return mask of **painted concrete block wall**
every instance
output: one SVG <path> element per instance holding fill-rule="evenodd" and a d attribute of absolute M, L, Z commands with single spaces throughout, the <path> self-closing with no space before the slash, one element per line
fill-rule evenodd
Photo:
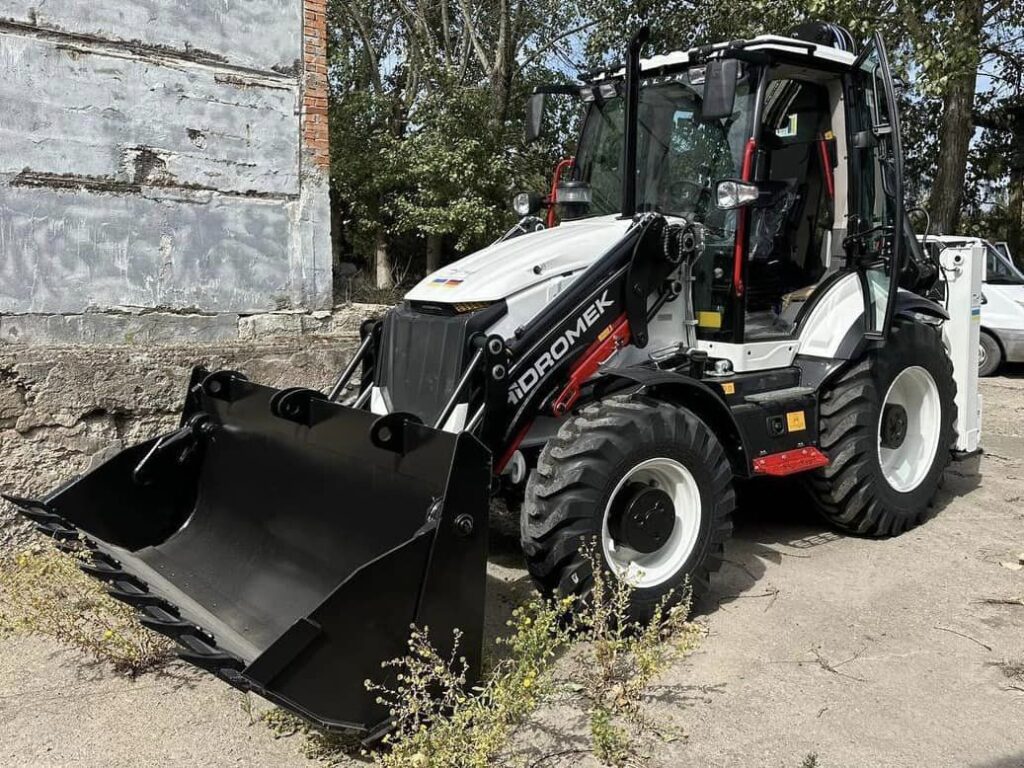
<path fill-rule="evenodd" d="M 283 309 L 319 310 L 331 304 L 331 259 L 327 171 L 325 10 L 323 0 L 0 0 L 0 195 L 0 341 L 34 342 L 33 328 L 84 328 L 92 314 L 159 311 L 172 316 L 244 315 Z M 89 341 L 101 341 L 103 330 L 118 323 L 93 323 Z M 84 317 L 83 322 L 38 322 L 39 316 Z"/>

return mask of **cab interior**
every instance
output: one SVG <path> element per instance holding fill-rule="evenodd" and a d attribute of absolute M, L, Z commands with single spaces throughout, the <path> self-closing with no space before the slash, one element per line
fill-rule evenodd
<path fill-rule="evenodd" d="M 815 288 L 841 261 L 847 214 L 847 192 L 845 114 L 841 77 L 832 73 L 791 66 L 776 66 L 766 92 L 762 132 L 759 138 L 754 178 L 772 190 L 772 205 L 751 209 L 747 252 L 746 305 L 744 323 L 744 341 L 752 341 L 791 337 L 796 333 L 800 311 Z"/>

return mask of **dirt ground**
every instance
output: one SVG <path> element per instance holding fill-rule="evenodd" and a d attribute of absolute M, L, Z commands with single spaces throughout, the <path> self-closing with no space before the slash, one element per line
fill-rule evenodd
<path fill-rule="evenodd" d="M 812 754 L 820 768 L 969 766 L 975 768 L 1024 767 L 1024 680 L 1008 677 L 1005 664 L 1024 661 L 1024 571 L 1007 568 L 1024 552 L 1024 367 L 982 382 L 986 452 L 978 475 L 962 465 L 951 470 L 938 501 L 938 514 L 921 528 L 893 540 L 873 541 L 839 536 L 820 523 L 794 489 L 748 487 L 724 568 L 699 611 L 710 630 L 700 649 L 668 671 L 654 692 L 652 713 L 684 730 L 688 737 L 657 745 L 647 759 L 651 766 L 799 767 Z M 275 739 L 267 727 L 253 721 L 241 695 L 209 677 L 175 665 L 166 672 L 128 681 L 60 646 L 34 638 L 0 637 L 0 766 L 309 766 L 299 737 Z M 530 591 L 509 536 L 499 536 L 490 572 L 490 632 L 496 631 L 513 603 Z M 585 745 L 583 723 L 560 717 L 560 731 L 535 733 L 538 757 L 555 744 L 562 750 Z M 581 762 L 574 755 L 561 765 Z"/>

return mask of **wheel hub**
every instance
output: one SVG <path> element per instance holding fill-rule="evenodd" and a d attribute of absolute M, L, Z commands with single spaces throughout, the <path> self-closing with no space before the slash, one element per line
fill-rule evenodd
<path fill-rule="evenodd" d="M 883 412 L 880 433 L 880 442 L 882 447 L 892 449 L 900 448 L 906 438 L 908 426 L 908 418 L 906 409 L 900 404 L 890 403 L 885 406 Z"/>
<path fill-rule="evenodd" d="M 669 539 L 675 526 L 676 516 L 672 498 L 667 492 L 657 487 L 638 482 L 629 482 L 615 498 L 608 523 L 610 532 L 615 541 L 639 553 L 648 554 L 658 551 Z"/>
<path fill-rule="evenodd" d="M 907 493 L 919 487 L 931 471 L 938 451 L 944 416 L 939 389 L 932 375 L 922 366 L 910 366 L 901 371 L 891 383 L 883 401 L 877 432 L 879 464 L 886 481 L 896 492 Z"/>

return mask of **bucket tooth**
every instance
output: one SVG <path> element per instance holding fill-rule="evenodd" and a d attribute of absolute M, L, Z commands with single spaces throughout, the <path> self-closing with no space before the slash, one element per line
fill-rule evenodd
<path fill-rule="evenodd" d="M 235 657 L 225 653 L 215 653 L 209 654 L 181 651 L 177 655 L 183 660 L 223 679 L 230 684 L 243 690 L 247 690 L 251 687 L 241 673 L 245 665 Z"/>
<path fill-rule="evenodd" d="M 119 567 L 108 565 L 102 561 L 98 561 L 94 559 L 92 563 L 83 563 L 79 568 L 87 574 L 103 581 L 113 581 L 127 576 Z"/>
<path fill-rule="evenodd" d="M 240 674 L 246 666 L 241 660 L 217 647 L 213 639 L 204 635 L 200 632 L 183 634 L 177 641 L 185 650 L 179 651 L 178 655 L 182 659 L 222 678 L 234 686 L 247 690 L 250 686 Z"/>
<path fill-rule="evenodd" d="M 22 514 L 32 519 L 38 514 L 56 516 L 51 508 L 46 503 L 41 501 L 8 494 L 0 494 L 0 498 L 2 498 L 19 508 Z"/>
<path fill-rule="evenodd" d="M 146 605 L 140 613 L 140 622 L 146 627 L 177 641 L 186 635 L 201 635 L 202 631 L 192 623 L 184 620 L 178 615 L 167 610 L 163 606 L 155 605 Z"/>
<path fill-rule="evenodd" d="M 136 591 L 134 587 L 126 588 L 118 584 L 108 589 L 108 593 L 114 598 L 140 611 L 148 607 L 157 607 L 169 613 L 177 614 L 177 610 L 174 606 L 157 596 L 147 592 Z"/>
<path fill-rule="evenodd" d="M 59 523 L 52 523 L 36 524 L 36 530 L 58 542 L 70 542 L 79 540 L 79 535 L 77 530 L 66 526 L 58 522 Z"/>

